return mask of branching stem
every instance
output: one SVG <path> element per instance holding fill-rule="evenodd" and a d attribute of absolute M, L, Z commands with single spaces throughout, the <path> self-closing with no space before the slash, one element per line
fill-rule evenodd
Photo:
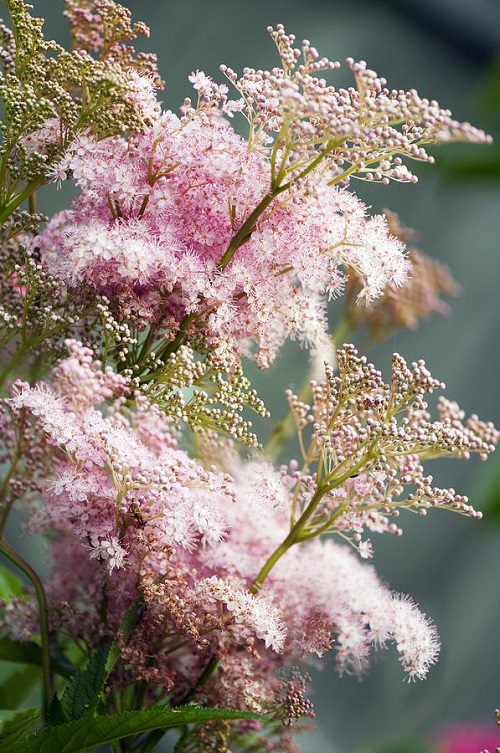
<path fill-rule="evenodd" d="M 17 567 L 24 573 L 34 587 L 39 609 L 39 620 L 42 660 L 43 692 L 43 700 L 44 714 L 48 713 L 47 712 L 54 693 L 53 675 L 51 669 L 49 643 L 48 608 L 47 600 L 43 584 L 39 576 L 33 568 L 25 561 L 23 557 L 10 546 L 4 539 L 0 539 L 0 552 Z"/>

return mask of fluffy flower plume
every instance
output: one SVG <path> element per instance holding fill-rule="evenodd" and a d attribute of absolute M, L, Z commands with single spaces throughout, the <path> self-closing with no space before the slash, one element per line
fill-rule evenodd
<path fill-rule="evenodd" d="M 68 341 L 72 355 L 60 363 L 54 375 L 52 388 L 42 384 L 34 388 L 22 383 L 17 384 L 11 403 L 15 409 L 26 408 L 35 416 L 49 443 L 58 447 L 67 459 L 54 467 L 55 474 L 47 492 L 50 501 L 42 511 L 37 512 L 32 525 L 54 528 L 78 536 L 92 557 L 105 561 L 110 571 L 122 565 L 125 559 L 133 556 L 135 564 L 148 552 L 178 545 L 189 547 L 219 539 L 224 535 L 224 523 L 216 508 L 219 495 L 229 494 L 224 478 L 205 471 L 176 446 L 171 429 L 156 409 L 140 399 L 138 413 L 139 428 L 135 430 L 115 411 L 104 417 L 97 407 L 107 399 L 119 400 L 128 387 L 126 380 L 109 370 L 102 371 L 88 349 L 74 341 Z M 142 522 L 136 532 L 140 539 L 143 528 L 148 523 L 150 536 L 140 544 L 130 525 L 131 519 Z M 160 450 L 147 437 L 144 424 L 154 427 L 153 439 L 161 432 L 163 444 Z"/>
<path fill-rule="evenodd" d="M 100 144 L 91 137 L 81 135 L 54 169 L 54 176 L 71 175 L 82 191 L 71 210 L 56 216 L 38 240 L 46 266 L 73 288 L 84 282 L 114 300 L 121 316 L 140 312 L 144 323 L 167 324 L 190 317 L 210 342 L 222 343 L 239 355 L 257 343 L 259 365 L 268 366 L 287 337 L 295 338 L 318 351 L 327 339 L 325 299 L 342 293 L 347 273 L 352 270 L 361 282 L 359 296 L 368 302 L 380 296 L 389 285 L 395 288 L 404 283 L 409 267 L 402 242 L 390 234 L 385 217 L 368 217 L 364 205 L 348 190 L 336 187 L 354 173 L 373 180 L 406 179 L 410 174 L 400 163 L 399 155 L 428 160 L 422 144 L 453 138 L 481 141 L 487 139 L 480 131 L 456 123 L 434 103 L 419 99 L 415 92 L 404 93 L 385 90 L 384 82 L 362 64 L 351 63 L 358 87 L 339 91 L 315 76 L 318 71 L 337 67 L 304 42 L 304 63 L 298 65 L 299 52 L 280 27 L 273 33 L 284 68 L 262 73 L 247 69 L 240 80 L 226 67 L 224 71 L 242 95 L 241 106 L 251 126 L 247 142 L 213 114 L 227 106 L 227 94 L 199 70 L 190 77 L 199 97 L 198 108 L 187 109 L 181 121 L 171 113 L 151 115 L 155 123 L 128 141 L 118 137 Z"/>
<path fill-rule="evenodd" d="M 407 256 L 409 270 L 407 279 L 398 288 L 392 284 L 387 285 L 380 297 L 366 305 L 359 305 L 359 294 L 364 284 L 356 269 L 350 268 L 347 288 L 345 317 L 350 326 L 354 328 L 364 324 L 374 339 L 385 337 L 393 330 L 401 328 L 416 329 L 420 320 L 436 313 L 444 315 L 449 313 L 450 308 L 443 296 L 457 296 L 461 288 L 453 278 L 447 266 L 429 257 L 415 247 L 409 246 Z M 397 214 L 388 210 L 384 210 L 390 233 L 405 243 L 411 241 L 414 234 L 412 230 L 401 225 Z"/>
<path fill-rule="evenodd" d="M 339 672 L 364 673 L 374 650 L 393 645 L 408 679 L 424 678 L 440 652 L 436 628 L 409 597 L 393 592 L 363 560 L 372 556 L 372 533 L 401 534 L 400 511 L 423 514 L 434 507 L 480 518 L 468 499 L 451 488 L 437 488 L 423 469 L 426 459 L 488 457 L 500 437 L 495 427 L 441 396 L 434 419 L 425 397 L 444 387 L 420 360 L 410 364 L 394 353 L 389 381 L 350 344 L 335 350 L 338 333 L 364 324 L 374 339 L 400 326 L 412 327 L 429 312 L 446 310 L 441 296 L 456 291 L 447 270 L 405 246 L 409 236 L 391 213 L 372 216 L 351 189 L 353 178 L 382 183 L 416 181 L 407 163 L 430 160 L 427 144 L 458 140 L 487 143 L 488 136 L 413 91 L 394 90 L 362 61 L 348 60 L 354 86 L 337 89 L 322 78 L 340 66 L 319 54 L 307 39 L 298 47 L 281 25 L 268 29 L 279 53 L 279 65 L 268 72 L 246 67 L 240 75 L 222 65 L 227 83 L 219 84 L 198 69 L 188 76 L 196 94 L 182 103 L 179 116 L 162 110 L 155 93 L 161 85 L 154 56 L 136 52 L 130 43 L 150 30 L 114 0 L 65 0 L 73 47 L 69 52 L 43 38 L 41 19 L 33 18 L 24 0 L 7 0 L 12 30 L 0 22 L 1 171 L 0 343 L 4 345 L 0 397 L 0 553 L 25 574 L 29 586 L 1 572 L 0 626 L 12 641 L 27 641 L 28 662 L 40 655 L 44 711 L 40 719 L 29 709 L 4 721 L 1 737 L 7 747 L 23 738 L 27 749 L 68 748 L 68 739 L 115 745 L 124 718 L 128 749 L 152 750 L 176 715 L 182 732 L 174 748 L 180 753 L 237 750 L 295 751 L 289 724 L 314 714 L 306 693 L 308 664 L 332 651 Z M 289 412 L 262 449 L 247 412 L 270 416 L 244 372 L 244 355 L 268 368 L 288 338 L 311 350 L 315 377 L 296 395 L 288 391 Z M 26 531 L 47 538 L 47 575 L 39 575 L 3 537 L 12 507 L 24 503 Z M 43 218 L 34 211 L 36 190 L 45 182 L 67 180 L 78 186 L 79 196 L 38 231 Z M 277 468 L 272 463 L 296 425 L 299 457 Z M 346 294 L 345 318 L 331 337 L 329 300 Z M 246 139 L 231 123 L 239 117 L 248 123 Z M 21 672 L 23 691 L 32 673 Z M 13 643 L 17 658 L 25 648 Z"/>
<path fill-rule="evenodd" d="M 182 634 L 200 662 L 210 651 L 230 656 L 242 645 L 254 654 L 254 680 L 273 662 L 276 667 L 310 653 L 322 655 L 333 647 L 341 670 L 364 671 L 372 648 L 394 641 L 409 677 L 423 677 L 438 653 L 435 630 L 409 600 L 401 600 L 380 583 L 373 569 L 360 564 L 354 555 L 331 542 L 312 542 L 303 550 L 295 547 L 274 567 L 260 593 L 257 575 L 263 562 L 287 536 L 297 478 L 264 462 L 232 463 L 237 478 L 206 470 L 178 448 L 170 424 L 140 396 L 135 411 L 122 410 L 127 380 L 102 367 L 85 346 L 68 340 L 70 356 L 58 364 L 50 386 L 42 384 L 34 388 L 19 382 L 9 403 L 12 412 L 26 411 L 34 417 L 33 433 L 45 435 L 46 458 L 52 458 L 52 473 L 45 485 L 43 508 L 33 508 L 27 524 L 32 531 L 58 530 L 60 538 L 53 545 L 54 570 L 48 583 L 54 629 L 61 623 L 87 641 L 99 633 L 96 622 L 102 619 L 102 601 L 95 596 L 106 582 L 106 630 L 115 631 L 126 609 L 141 597 L 146 605 L 143 618 L 127 651 L 147 655 L 154 641 L 158 651 L 158 680 L 170 687 L 173 673 L 182 673 L 181 689 L 192 681 L 185 648 L 173 649 L 172 636 Z M 18 620 L 17 632 L 30 629 L 21 612 L 12 606 L 3 623 Z M 143 661 L 135 668 L 136 678 L 148 676 Z M 75 575 L 70 582 L 63 576 L 69 567 Z M 66 602 L 72 605 L 69 611 L 58 608 Z M 98 408 L 106 403 L 110 405 L 106 414 Z"/>
<path fill-rule="evenodd" d="M 371 651 L 375 648 L 394 642 L 410 678 L 423 678 L 438 656 L 439 644 L 435 628 L 408 598 L 403 599 L 381 583 L 373 568 L 361 563 L 348 549 L 328 541 L 316 541 L 289 550 L 268 575 L 262 589 L 262 595 L 279 605 L 283 624 L 288 629 L 283 653 L 289 660 L 310 654 L 321 656 L 333 649 L 339 671 L 363 672 L 367 667 Z M 257 506 L 246 495 L 246 468 L 242 467 L 236 483 L 238 504 L 231 508 L 230 535 L 215 549 L 205 552 L 206 563 L 222 572 L 230 581 L 237 577 L 248 584 L 248 574 L 257 572 L 266 556 L 278 547 L 289 531 L 289 508 Z M 263 478 L 271 476 L 269 469 L 262 467 Z"/>
<path fill-rule="evenodd" d="M 390 234 L 384 217 L 368 217 L 364 205 L 343 188 L 351 174 L 382 182 L 413 179 L 399 155 L 427 161 L 423 144 L 455 138 L 482 142 L 487 138 L 482 132 L 452 120 L 448 112 L 410 92 L 393 92 L 363 63 L 350 63 L 356 79 L 356 88 L 337 90 L 316 76 L 319 71 L 337 68 L 304 41 L 302 51 L 304 62 L 298 65 L 300 51 L 292 47 L 294 40 L 279 27 L 272 33 L 284 66 L 267 73 L 247 68 L 240 79 L 227 67 L 222 68 L 242 98 L 230 108 L 226 87 L 219 87 L 199 70 L 189 77 L 198 95 L 198 107 L 184 106 L 182 120 L 167 112 L 134 139 L 109 139 L 100 147 L 92 138 L 80 137 L 54 169 L 54 176 L 71 175 L 83 191 L 71 210 L 55 217 L 39 241 L 46 266 L 73 287 L 84 282 L 113 299 L 122 315 L 140 311 L 144 322 L 168 322 L 168 316 L 193 318 L 208 339 L 241 354 L 256 342 L 260 366 L 268 366 L 287 337 L 296 338 L 316 350 L 323 348 L 327 331 L 324 298 L 341 294 L 348 270 L 354 271 L 361 282 L 360 295 L 369 302 L 382 294 L 387 285 L 396 288 L 404 282 L 409 268 L 402 243 Z M 240 108 L 251 125 L 247 142 L 214 114 L 231 114 Z"/>
<path fill-rule="evenodd" d="M 399 285 L 405 280 L 407 267 L 403 244 L 389 234 L 384 217 L 368 217 L 362 203 L 353 195 L 321 182 L 309 186 L 299 202 L 274 199 L 227 264 L 222 260 L 252 213 L 269 195 L 271 179 L 269 159 L 253 150 L 224 123 L 214 122 L 201 114 L 184 125 L 168 112 L 132 142 L 118 138 L 97 144 L 91 137 L 79 137 L 56 168 L 58 174 L 70 174 L 83 191 L 72 209 L 55 216 L 37 242 L 47 267 L 73 288 L 84 282 L 118 303 L 122 315 L 132 312 L 144 314 L 144 324 L 195 313 L 207 337 L 241 354 L 253 340 L 260 347 L 259 364 L 268 366 L 287 337 L 297 338 L 314 349 L 327 339 L 325 300 L 342 292 L 347 268 L 355 269 L 362 280 L 361 294 L 369 300 L 381 294 L 387 284 Z M 309 315 L 304 317 L 304 306 L 308 305 Z"/>

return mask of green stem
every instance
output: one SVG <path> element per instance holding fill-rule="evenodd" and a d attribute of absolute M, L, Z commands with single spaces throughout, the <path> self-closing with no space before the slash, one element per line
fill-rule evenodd
<path fill-rule="evenodd" d="M 217 271 L 223 271 L 227 266 L 236 252 L 250 237 L 255 228 L 256 222 L 278 194 L 282 192 L 283 188 L 277 188 L 266 194 L 242 225 L 231 241 L 228 247 L 216 267 Z"/>
<path fill-rule="evenodd" d="M 293 412 L 289 410 L 284 418 L 274 425 L 270 438 L 264 447 L 264 455 L 270 460 L 274 461 L 278 458 L 288 441 L 293 437 L 297 430 L 295 419 Z M 311 396 L 310 379 L 308 375 L 297 396 L 300 402 L 307 403 Z"/>
<path fill-rule="evenodd" d="M 356 327 L 356 325 L 351 316 L 346 313 L 333 332 L 331 338 L 336 347 L 341 347 L 341 345 L 348 341 Z"/>
<path fill-rule="evenodd" d="M 11 480 L 15 473 L 18 464 L 21 458 L 18 451 L 15 456 L 8 471 L 5 476 L 0 489 L 0 504 L 2 504 L 2 509 L 0 515 L 0 538 L 2 536 L 15 498 L 11 498 L 10 502 L 3 504 L 5 496 Z"/>
<path fill-rule="evenodd" d="M 36 214 L 37 210 L 37 205 L 36 190 L 31 194 L 30 195 L 28 201 L 29 208 L 29 212 L 32 214 Z"/>
<path fill-rule="evenodd" d="M 303 531 L 306 525 L 316 510 L 324 494 L 343 484 L 346 480 L 359 471 L 377 455 L 375 443 L 372 443 L 367 452 L 355 463 L 338 476 L 336 474 L 341 466 L 324 478 L 317 488 L 310 502 L 281 544 L 275 549 L 263 566 L 254 580 L 249 591 L 254 594 L 258 593 L 263 582 L 273 567 L 292 545 L 307 540 L 316 536 L 318 531 L 314 530 L 314 534 L 304 536 Z M 330 524 L 342 513 L 342 507 L 330 519 Z"/>
<path fill-rule="evenodd" d="M 152 343 L 154 339 L 155 329 L 155 325 L 151 324 L 148 331 L 146 336 L 143 341 L 136 362 L 140 365 L 144 359 L 146 359 L 150 353 Z"/>
<path fill-rule="evenodd" d="M 27 184 L 23 190 L 11 199 L 0 209 L 0 225 L 12 214 L 12 212 L 16 209 L 40 187 L 44 181 L 44 177 L 38 177 L 37 179 Z"/>
<path fill-rule="evenodd" d="M 188 331 L 195 317 L 195 312 L 192 312 L 185 316 L 180 325 L 175 340 L 167 344 L 163 349 L 159 351 L 158 355 L 160 359 L 164 359 L 173 353 L 176 353 L 185 338 Z M 145 379 L 147 381 L 151 381 L 151 374 L 148 374 Z"/>
<path fill-rule="evenodd" d="M 23 572 L 34 587 L 39 609 L 39 618 L 42 661 L 43 691 L 43 700 L 44 714 L 48 713 L 47 712 L 54 693 L 53 679 L 50 662 L 49 639 L 48 612 L 48 606 L 45 591 L 41 579 L 34 569 L 25 561 L 23 557 L 10 546 L 4 539 L 0 539 L 0 552 L 4 554 L 7 558 Z"/>
<path fill-rule="evenodd" d="M 250 237 L 260 216 L 271 203 L 275 197 L 288 188 L 284 186 L 275 189 L 266 194 L 256 207 L 247 218 L 231 241 L 216 267 L 216 272 L 222 272 L 227 266 L 236 252 Z M 196 315 L 195 311 L 185 316 L 180 325 L 175 340 L 167 344 L 158 354 L 161 359 L 165 359 L 169 355 L 176 352 L 184 340 L 189 329 Z M 151 375 L 147 375 L 149 380 Z"/>
<path fill-rule="evenodd" d="M 196 682 L 183 697 L 178 705 L 184 705 L 192 701 L 199 687 L 203 687 L 210 678 L 218 666 L 220 661 L 217 657 L 213 654 L 202 673 Z"/>
<path fill-rule="evenodd" d="M 278 561 L 299 538 L 304 527 L 315 511 L 325 492 L 328 487 L 322 486 L 318 486 L 309 504 L 292 528 L 287 536 L 279 546 L 273 552 L 263 566 L 255 578 L 249 590 L 253 594 L 257 594 L 265 579 L 271 570 Z"/>

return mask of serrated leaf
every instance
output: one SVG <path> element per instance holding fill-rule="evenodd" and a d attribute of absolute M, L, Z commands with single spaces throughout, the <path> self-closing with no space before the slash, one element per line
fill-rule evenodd
<path fill-rule="evenodd" d="M 0 742 L 0 753 L 11 753 L 24 750 L 28 735 L 31 733 L 38 722 L 40 715 L 39 709 L 27 709 L 21 712 L 0 711 L 0 721 L 1 725 Z"/>
<path fill-rule="evenodd" d="M 123 619 L 120 625 L 119 630 L 125 642 L 128 642 L 131 633 L 138 621 L 144 607 L 143 601 L 137 601 L 132 607 L 127 610 Z"/>
<path fill-rule="evenodd" d="M 59 698 L 56 693 L 53 697 L 48 709 L 46 716 L 46 726 L 55 726 L 63 724 L 67 722 L 68 720 L 62 708 L 61 703 Z"/>
<path fill-rule="evenodd" d="M 62 696 L 58 713 L 63 715 L 66 720 L 77 719 L 85 713 L 96 706 L 99 700 L 107 678 L 113 669 L 120 655 L 120 649 L 117 641 L 105 643 L 98 647 L 85 668 L 77 671 L 71 679 Z M 124 641 L 127 641 L 141 613 L 143 607 L 142 602 L 138 602 L 127 611 L 120 625 L 119 631 Z"/>
<path fill-rule="evenodd" d="M 6 566 L 0 566 L 0 599 L 10 600 L 11 596 L 17 596 L 22 592 L 23 584 L 19 577 Z"/>
<path fill-rule="evenodd" d="M 159 707 L 146 710 L 93 717 L 84 717 L 56 727 L 47 727 L 32 736 L 16 749 L 17 753 L 82 753 L 95 747 L 116 741 L 123 738 L 146 733 L 158 729 L 165 729 L 208 721 L 240 719 L 266 720 L 263 715 L 247 712 L 227 709 L 187 706 L 174 709 Z M 0 753 L 4 752 L 0 747 Z"/>
<path fill-rule="evenodd" d="M 26 666 L 25 668 L 9 676 L 0 686 L 0 708 L 5 709 L 17 709 L 26 698 L 34 687 L 41 679 L 41 673 L 38 667 L 32 666 Z"/>
<path fill-rule="evenodd" d="M 78 671 L 67 686 L 61 699 L 61 708 L 66 720 L 77 719 L 89 709 L 95 706 L 99 699 L 110 670 L 110 655 L 113 644 L 109 642 L 98 647 L 85 668 Z"/>

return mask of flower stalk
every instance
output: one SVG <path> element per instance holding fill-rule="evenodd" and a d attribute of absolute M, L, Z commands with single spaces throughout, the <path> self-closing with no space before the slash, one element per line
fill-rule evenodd
<path fill-rule="evenodd" d="M 44 717 L 47 713 L 54 694 L 54 681 L 51 667 L 50 650 L 50 639 L 48 617 L 48 605 L 44 587 L 41 578 L 32 566 L 16 551 L 15 551 L 6 540 L 0 537 L 0 552 L 22 572 L 33 586 L 38 604 L 39 622 L 40 642 L 42 662 L 43 713 L 44 711 Z"/>

